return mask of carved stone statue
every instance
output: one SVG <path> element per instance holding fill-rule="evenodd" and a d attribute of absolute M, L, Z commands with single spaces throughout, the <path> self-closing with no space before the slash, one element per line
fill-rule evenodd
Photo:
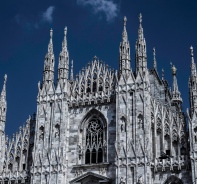
<path fill-rule="evenodd" d="M 59 131 L 55 132 L 55 138 L 59 138 L 59 132 L 57 132 Z"/>
<path fill-rule="evenodd" d="M 124 178 L 122 176 L 120 179 L 120 184 L 125 184 L 126 182 Z"/>
<path fill-rule="evenodd" d="M 105 156 L 107 153 L 107 143 L 104 139 L 103 148 Z"/>
<path fill-rule="evenodd" d="M 139 176 L 138 179 L 137 184 L 144 184 L 142 176 Z"/>
<path fill-rule="evenodd" d="M 45 130 L 41 129 L 40 130 L 39 140 L 43 140 L 44 138 L 44 131 Z"/>
<path fill-rule="evenodd" d="M 81 159 L 83 152 L 81 146 L 82 145 L 78 145 L 78 149 L 79 161 Z"/>
<path fill-rule="evenodd" d="M 139 116 L 138 119 L 138 127 L 139 129 L 143 129 L 143 122 L 142 117 Z"/>

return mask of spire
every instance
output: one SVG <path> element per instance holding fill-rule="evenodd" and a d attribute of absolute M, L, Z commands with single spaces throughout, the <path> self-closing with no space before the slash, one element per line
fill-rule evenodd
<path fill-rule="evenodd" d="M 125 15 L 124 17 L 124 28 L 122 34 L 122 42 L 128 42 L 128 37 L 126 29 L 126 25 L 127 19 Z"/>
<path fill-rule="evenodd" d="M 65 27 L 64 30 L 64 39 L 62 43 L 62 51 L 67 52 L 67 27 Z"/>
<path fill-rule="evenodd" d="M 139 19 L 139 25 L 138 34 L 138 38 L 136 42 L 136 59 L 135 57 L 136 63 L 136 72 L 137 74 L 139 70 L 140 71 L 142 72 L 142 71 L 147 68 L 147 58 L 146 47 L 146 43 L 143 32 L 142 23 L 142 15 L 140 12 Z"/>
<path fill-rule="evenodd" d="M 172 73 L 173 77 L 173 81 L 172 92 L 172 102 L 178 102 L 180 105 L 182 102 L 182 100 L 181 95 L 178 89 L 178 85 L 176 76 L 176 72 L 177 70 L 175 66 L 171 64 Z"/>
<path fill-rule="evenodd" d="M 1 144 L 0 149 L 0 172 L 4 171 L 3 170 L 3 168 L 5 157 L 5 130 L 6 114 L 7 110 L 6 93 L 6 89 L 7 75 L 5 74 L 4 78 L 4 82 L 3 87 L 0 98 L 0 146 Z"/>
<path fill-rule="evenodd" d="M 142 21 L 142 15 L 140 12 L 138 19 L 139 17 L 139 25 L 138 34 L 138 38 L 139 40 L 143 40 L 144 36 L 143 34 Z"/>
<path fill-rule="evenodd" d="M 191 67 L 190 65 L 191 69 L 191 76 L 196 76 L 196 65 L 194 61 L 193 47 L 191 45 L 190 49 L 191 55 Z"/>
<path fill-rule="evenodd" d="M 156 71 L 157 68 L 156 55 L 155 46 L 153 49 L 153 66 Z"/>
<path fill-rule="evenodd" d="M 53 35 L 53 31 L 51 28 L 50 33 L 50 40 L 48 46 L 48 51 L 45 57 L 43 77 L 43 84 L 47 82 L 48 83 L 49 81 L 53 81 L 54 79 L 54 59 L 55 61 L 54 57 L 53 48 L 53 43 L 52 39 Z"/>
<path fill-rule="evenodd" d="M 64 30 L 64 38 L 62 44 L 62 52 L 61 50 L 59 58 L 58 73 L 58 79 L 63 79 L 64 81 L 68 79 L 69 67 L 69 54 L 67 46 L 67 27 L 65 27 Z"/>
<path fill-rule="evenodd" d="M 73 59 L 71 62 L 71 67 L 70 76 L 70 80 L 73 81 Z"/>
<path fill-rule="evenodd" d="M 50 40 L 48 46 L 48 53 L 53 53 L 53 43 L 52 39 L 53 35 L 53 31 L 51 27 L 50 34 Z"/>
<path fill-rule="evenodd" d="M 7 80 L 7 76 L 5 73 L 4 77 L 4 81 L 3 88 L 1 94 L 1 103 L 2 101 L 5 102 L 6 100 L 6 84 Z"/>
<path fill-rule="evenodd" d="M 190 69 L 191 73 L 189 79 L 189 91 L 190 107 L 190 115 L 193 115 L 194 111 L 195 108 L 196 110 L 197 106 L 197 100 L 196 102 L 197 94 L 197 80 L 196 69 L 196 65 L 194 61 L 194 57 L 193 48 L 192 46 L 190 47 L 191 61 Z"/>
<path fill-rule="evenodd" d="M 120 55 L 119 66 L 120 74 L 125 73 L 129 73 L 127 72 L 131 70 L 130 65 L 130 45 L 128 39 L 128 37 L 126 29 L 126 24 L 127 20 L 126 15 L 123 20 L 124 24 L 122 35 L 122 42 L 120 44 L 120 49 L 119 51 Z"/>

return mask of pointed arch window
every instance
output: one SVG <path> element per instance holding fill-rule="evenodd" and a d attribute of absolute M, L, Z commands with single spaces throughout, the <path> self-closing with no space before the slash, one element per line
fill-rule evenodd
<path fill-rule="evenodd" d="M 103 124 L 100 119 L 96 117 L 92 117 L 88 123 L 86 127 L 86 137 L 85 156 L 85 164 L 101 163 L 104 162 L 105 148 L 106 144 L 105 137 L 105 133 L 104 129 Z"/>

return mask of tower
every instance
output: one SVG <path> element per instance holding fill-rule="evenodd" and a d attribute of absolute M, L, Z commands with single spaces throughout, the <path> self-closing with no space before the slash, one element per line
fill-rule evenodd
<path fill-rule="evenodd" d="M 4 163 L 5 159 L 5 129 L 6 115 L 7 109 L 6 92 L 6 87 L 7 75 L 5 74 L 4 78 L 4 82 L 3 87 L 0 98 L 0 172 L 4 171 L 3 170 Z"/>
<path fill-rule="evenodd" d="M 67 27 L 64 30 L 64 39 L 62 43 L 62 51 L 60 52 L 58 68 L 58 80 L 56 86 L 54 84 L 54 59 L 52 39 L 52 29 L 50 32 L 50 40 L 47 53 L 45 59 L 44 67 L 43 82 L 42 86 L 38 83 L 37 109 L 36 129 L 33 159 L 34 160 L 32 170 L 33 176 L 31 182 L 32 184 L 43 183 L 62 183 L 67 182 L 65 173 L 67 157 L 66 151 L 67 151 L 69 133 L 68 130 L 69 123 L 68 108 L 68 98 L 70 94 L 70 84 L 68 80 L 69 62 L 69 54 L 67 48 L 67 39 L 66 41 Z"/>
<path fill-rule="evenodd" d="M 191 45 L 190 49 L 191 57 L 191 63 L 190 67 L 191 71 L 190 70 L 189 86 L 189 90 L 190 108 L 188 112 L 187 110 L 189 123 L 188 125 L 189 129 L 190 147 L 190 155 L 192 171 L 192 180 L 194 184 L 197 184 L 197 161 L 196 163 L 197 157 L 197 82 L 196 69 L 196 65 L 194 61 L 193 47 Z"/>
<path fill-rule="evenodd" d="M 130 61 L 130 45 L 128 40 L 128 36 L 126 28 L 126 25 L 127 19 L 125 15 L 124 20 L 124 26 L 122 34 L 122 42 L 120 43 L 120 47 L 119 51 L 120 55 L 119 62 L 119 68 L 120 74 L 124 74 L 129 72 L 131 70 Z"/>
<path fill-rule="evenodd" d="M 43 79 L 43 84 L 47 83 L 55 81 L 54 80 L 54 66 L 55 60 L 53 50 L 53 43 L 52 39 L 53 35 L 53 31 L 51 28 L 50 33 L 50 40 L 48 46 L 48 52 L 46 54 L 44 64 Z"/>
<path fill-rule="evenodd" d="M 190 113 L 191 117 L 193 115 L 194 111 L 197 107 L 197 80 L 196 69 L 196 65 L 194 61 L 194 57 L 193 48 L 191 45 L 190 50 L 191 58 L 190 71 L 189 86 L 189 92 L 190 108 Z"/>
<path fill-rule="evenodd" d="M 137 39 L 135 48 L 136 50 L 136 54 L 135 58 L 136 62 L 136 75 L 139 71 L 140 72 L 144 71 L 147 67 L 147 59 L 146 46 L 146 42 L 144 36 L 142 25 L 142 15 L 140 12 L 139 19 L 139 24 L 138 35 L 138 39 Z"/>
<path fill-rule="evenodd" d="M 122 71 L 119 79 L 117 83 L 116 102 L 116 132 L 116 151 L 117 155 L 116 160 L 117 172 L 117 178 L 116 182 L 125 183 L 138 183 L 142 182 L 146 183 L 150 183 L 151 167 L 146 163 L 150 161 L 151 149 L 151 134 L 149 130 L 151 126 L 150 97 L 150 83 L 149 72 L 146 66 L 146 56 L 145 39 L 143 35 L 143 31 L 141 23 L 142 15 L 141 17 L 141 13 L 139 17 L 140 21 L 140 27 L 138 33 L 138 39 L 136 43 L 136 76 L 133 75 L 130 68 L 125 67 L 124 62 L 126 60 L 120 60 L 122 65 Z M 126 30 L 126 28 L 124 28 L 123 35 L 123 41 L 121 45 L 120 53 L 124 56 L 129 56 L 130 59 L 130 53 L 123 50 L 123 48 L 130 48 L 128 44 L 125 46 L 123 43 L 129 43 L 124 40 L 128 40 Z M 126 25 L 125 21 L 126 19 L 124 17 L 124 27 Z M 127 74 L 125 78 L 125 73 Z"/>
<path fill-rule="evenodd" d="M 67 47 L 67 27 L 65 27 L 64 30 L 64 39 L 62 43 L 62 51 L 60 53 L 59 58 L 58 73 L 58 77 L 59 81 L 61 78 L 65 83 L 65 80 L 68 80 L 69 66 L 69 55 Z"/>

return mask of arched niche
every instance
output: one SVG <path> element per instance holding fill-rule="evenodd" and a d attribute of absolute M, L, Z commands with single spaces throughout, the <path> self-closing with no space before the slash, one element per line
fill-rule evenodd
<path fill-rule="evenodd" d="M 80 125 L 80 133 L 78 147 L 80 148 L 79 155 L 79 161 L 81 156 L 83 156 L 82 162 L 86 164 L 95 164 L 105 162 L 107 161 L 107 122 L 103 114 L 99 111 L 95 109 L 92 109 L 85 115 Z"/>
<path fill-rule="evenodd" d="M 126 132 L 126 119 L 123 115 L 120 119 L 120 128 L 121 132 Z"/>

